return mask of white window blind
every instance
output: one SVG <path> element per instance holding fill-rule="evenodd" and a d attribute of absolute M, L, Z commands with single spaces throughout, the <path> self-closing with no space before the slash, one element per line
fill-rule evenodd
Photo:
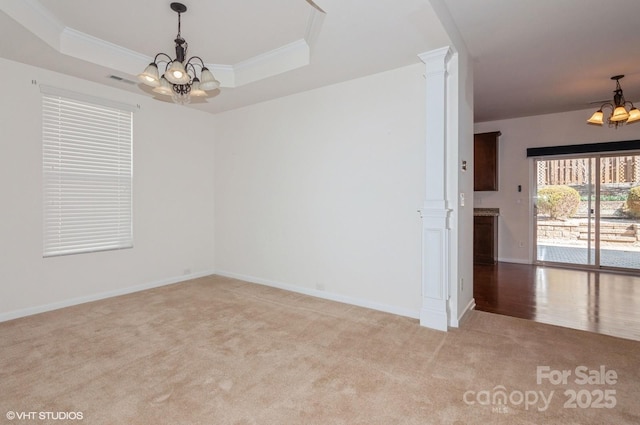
<path fill-rule="evenodd" d="M 60 95 L 58 89 L 42 87 L 43 133 L 44 234 L 44 257 L 132 247 L 132 110 L 126 105 L 122 108 L 106 102 L 99 104 L 79 97 L 73 98 Z"/>

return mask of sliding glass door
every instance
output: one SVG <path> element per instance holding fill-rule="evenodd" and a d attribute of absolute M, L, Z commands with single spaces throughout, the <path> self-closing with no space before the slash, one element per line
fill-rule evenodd
<path fill-rule="evenodd" d="M 640 269 L 640 246 L 638 229 L 640 222 L 640 155 L 636 153 L 563 157 L 554 159 L 538 158 L 535 163 L 536 176 L 535 221 L 536 247 L 535 245 L 536 263 L 557 263 L 587 268 Z M 635 203 L 636 189 L 639 201 Z"/>
<path fill-rule="evenodd" d="M 608 268 L 640 269 L 640 248 L 638 240 L 640 235 L 640 154 L 634 155 L 600 156 L 599 179 L 600 194 L 599 199 L 599 213 L 598 240 L 600 244 L 598 265 Z"/>
<path fill-rule="evenodd" d="M 595 166 L 595 159 L 580 157 L 579 158 L 547 159 L 536 159 L 537 180 L 536 217 L 536 253 L 538 262 L 549 262 L 586 266 L 596 264 L 595 228 L 596 222 L 596 201 Z"/>

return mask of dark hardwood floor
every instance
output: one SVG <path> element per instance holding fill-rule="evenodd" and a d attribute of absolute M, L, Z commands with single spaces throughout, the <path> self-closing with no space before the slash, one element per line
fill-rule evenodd
<path fill-rule="evenodd" d="M 600 271 L 589 271 L 499 262 L 494 265 L 474 264 L 474 296 L 477 310 L 533 320 L 539 322 L 588 331 L 640 341 L 640 276 Z"/>

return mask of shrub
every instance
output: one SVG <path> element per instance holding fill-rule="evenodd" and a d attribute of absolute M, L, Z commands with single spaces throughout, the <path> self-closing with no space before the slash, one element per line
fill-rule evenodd
<path fill-rule="evenodd" d="M 624 210 L 627 215 L 634 218 L 640 218 L 640 186 L 636 186 L 631 188 L 630 187 Z"/>
<path fill-rule="evenodd" d="M 560 185 L 553 185 L 541 188 L 538 192 L 537 206 L 539 211 L 547 215 L 552 219 L 572 217 L 576 212 L 580 202 L 580 195 L 576 190 L 568 186 Z"/>

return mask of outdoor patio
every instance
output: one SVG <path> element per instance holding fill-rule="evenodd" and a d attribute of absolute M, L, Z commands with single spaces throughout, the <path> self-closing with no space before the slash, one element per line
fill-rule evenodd
<path fill-rule="evenodd" d="M 595 254 L 593 233 L 595 229 L 593 221 L 590 228 L 586 218 L 575 218 L 564 220 L 552 220 L 539 218 L 537 232 L 537 261 L 577 264 L 594 264 Z M 600 253 L 600 264 L 607 267 L 640 269 L 640 233 L 637 220 L 610 218 L 601 220 L 600 227 L 601 248 Z M 588 244 L 591 238 L 591 248 L 589 253 Z"/>
<path fill-rule="evenodd" d="M 538 261 L 574 264 L 589 264 L 588 259 L 588 252 L 587 248 L 567 245 L 544 245 L 538 244 L 537 253 L 537 257 Z M 640 269 L 640 250 L 636 248 L 635 250 L 607 249 L 602 248 L 600 252 L 600 264 L 609 267 L 621 268 Z M 591 251 L 591 259 L 595 258 L 595 253 L 593 249 Z"/>

